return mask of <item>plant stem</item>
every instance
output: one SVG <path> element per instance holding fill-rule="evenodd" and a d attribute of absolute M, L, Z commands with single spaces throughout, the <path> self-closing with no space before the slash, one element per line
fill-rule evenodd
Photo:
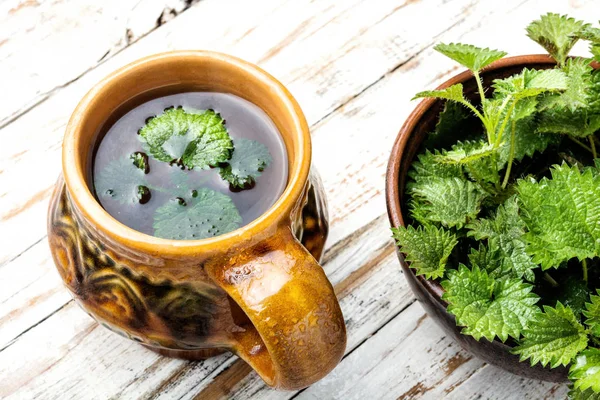
<path fill-rule="evenodd" d="M 511 126 L 510 150 L 507 168 L 504 179 L 502 185 L 502 189 L 505 189 L 507 185 L 511 171 L 515 150 L 515 137 L 516 127 L 516 123 L 513 119 Z"/>
<path fill-rule="evenodd" d="M 589 139 L 591 151 L 594 159 L 598 158 L 597 157 L 597 153 L 596 148 L 595 141 L 592 134 L 592 136 L 589 136 Z"/>
<path fill-rule="evenodd" d="M 479 71 L 473 71 L 473 74 L 476 80 L 478 88 L 479 93 L 481 100 L 482 106 L 485 99 L 485 93 L 482 85 L 482 81 L 479 74 Z"/>
<path fill-rule="evenodd" d="M 544 272 L 543 278 L 548 282 L 550 283 L 552 287 L 558 287 L 559 285 L 549 274 L 548 272 Z"/>
<path fill-rule="evenodd" d="M 502 137 L 507 125 L 510 118 L 511 117 L 517 102 L 517 100 L 513 101 L 510 108 L 505 117 L 497 136 L 494 144 L 494 148 L 498 148 L 500 144 Z"/>
<path fill-rule="evenodd" d="M 587 262 L 585 259 L 582 261 L 583 273 L 583 279 L 587 284 L 588 280 L 588 273 Z"/>
<path fill-rule="evenodd" d="M 473 111 L 476 116 L 481 120 L 485 119 L 484 118 L 482 115 L 470 102 L 466 101 L 459 102 L 468 108 L 472 111 Z"/>
<path fill-rule="evenodd" d="M 592 152 L 592 150 L 591 148 L 580 141 L 569 135 L 567 137 L 575 143 L 582 147 L 583 148 L 590 152 Z"/>

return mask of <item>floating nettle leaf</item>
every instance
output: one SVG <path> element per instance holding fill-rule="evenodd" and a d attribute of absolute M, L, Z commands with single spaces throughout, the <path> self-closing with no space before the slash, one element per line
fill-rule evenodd
<path fill-rule="evenodd" d="M 190 113 L 178 108 L 172 108 L 167 110 L 162 114 L 151 119 L 140 131 L 140 139 L 145 143 L 145 147 L 152 157 L 160 161 L 169 162 L 176 160 L 189 168 L 207 169 L 229 160 L 233 146 L 231 139 L 220 115 L 209 109 L 201 114 Z"/>
<path fill-rule="evenodd" d="M 178 197 L 158 208 L 155 213 L 153 226 L 154 230 L 154 236 L 167 239 L 182 240 L 194 240 L 208 238 L 224 234 L 236 229 L 242 224 L 242 219 L 235 205 L 229 196 L 206 188 L 202 188 L 195 191 L 188 200 Z"/>
<path fill-rule="evenodd" d="M 145 171 L 137 166 L 136 161 L 129 157 L 122 157 L 112 161 L 94 177 L 94 186 L 98 197 L 103 199 L 110 198 L 123 204 L 141 202 L 148 202 L 150 193 L 145 175 Z"/>
<path fill-rule="evenodd" d="M 234 144 L 235 148 L 232 156 L 227 165 L 220 168 L 220 173 L 221 177 L 235 187 L 240 188 L 244 188 L 253 183 L 261 174 L 264 169 L 272 163 L 272 158 L 267 147 L 261 143 L 257 141 L 246 139 L 235 139 Z"/>

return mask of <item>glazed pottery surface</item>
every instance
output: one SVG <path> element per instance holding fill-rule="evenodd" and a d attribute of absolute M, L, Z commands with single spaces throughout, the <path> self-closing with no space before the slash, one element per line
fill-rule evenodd
<path fill-rule="evenodd" d="M 461 328 L 456 326 L 454 316 L 446 311 L 447 303 L 441 298 L 444 291 L 439 283 L 416 275 L 409 267 L 402 254 L 397 252 L 404 273 L 416 297 L 421 302 L 428 313 L 446 332 L 464 348 L 490 364 L 500 367 L 510 372 L 530 378 L 561 382 L 567 380 L 567 370 L 564 366 L 553 369 L 543 367 L 539 364 L 533 367 L 527 362 L 519 362 L 519 357 L 510 353 L 511 346 L 496 340 L 492 342 L 482 338 L 479 342 L 470 336 L 461 334 Z M 421 146 L 428 133 L 433 131 L 444 103 L 434 99 L 426 99 L 420 103 L 408 118 L 399 133 L 391 153 L 386 178 L 386 200 L 389 217 L 392 227 L 405 226 L 405 213 L 407 209 L 405 201 L 405 187 L 407 180 L 407 173 Z M 481 74 L 484 81 L 484 87 L 489 88 L 493 80 L 507 77 L 520 72 L 525 68 L 546 69 L 555 66 L 554 60 L 545 55 L 529 55 L 502 59 L 489 67 Z M 474 103 L 478 102 L 477 86 L 472 74 L 467 71 L 453 77 L 437 89 L 442 89 L 461 82 L 464 86 L 465 94 Z"/>
<path fill-rule="evenodd" d="M 310 135 L 305 119 L 296 101 L 278 81 L 257 67 L 233 57 L 211 52 L 186 51 L 161 54 L 140 60 L 121 69 L 95 86 L 78 105 L 67 127 L 63 147 L 63 177 L 59 178 L 50 206 L 48 223 L 49 241 L 56 266 L 69 291 L 82 308 L 104 326 L 162 354 L 191 359 L 205 358 L 227 350 L 233 352 L 250 364 L 269 385 L 284 389 L 299 389 L 317 381 L 337 365 L 345 350 L 346 336 L 344 320 L 332 287 L 319 264 L 328 230 L 326 200 L 321 182 L 311 163 Z M 90 190 L 90 168 L 93 151 L 103 126 L 115 116 L 115 110 L 131 110 L 131 104 L 182 91 L 218 91 L 237 95 L 261 107 L 274 122 L 284 138 L 289 160 L 288 185 L 280 198 L 265 214 L 242 228 L 214 238 L 191 241 L 164 240 L 137 232 L 114 220 L 98 203 Z"/>

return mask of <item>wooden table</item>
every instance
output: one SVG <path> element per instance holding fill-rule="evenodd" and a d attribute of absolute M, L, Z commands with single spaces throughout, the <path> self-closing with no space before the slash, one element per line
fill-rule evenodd
<path fill-rule="evenodd" d="M 524 26 L 546 11 L 564 12 L 593 23 L 600 19 L 598 0 L 277 0 L 269 1 L 199 0 L 2 0 L 0 8 L 0 398 L 23 399 L 153 398 L 174 399 L 231 397 L 260 399 L 497 398 L 565 398 L 567 386 L 523 379 L 481 362 L 450 341 L 416 302 L 400 270 L 390 235 L 384 203 L 384 173 L 390 149 L 401 123 L 416 104 L 409 99 L 419 90 L 434 87 L 458 71 L 457 65 L 432 51 L 434 43 L 458 41 L 503 49 L 513 55 L 540 52 L 538 46 L 524 37 Z M 55 271 L 46 240 L 46 215 L 48 199 L 60 170 L 61 142 L 65 125 L 78 100 L 100 79 L 121 66 L 143 56 L 172 49 L 209 49 L 230 53 L 258 64 L 281 80 L 299 100 L 313 129 L 313 159 L 324 180 L 330 207 L 331 233 L 323 265 L 339 296 L 348 329 L 347 356 L 327 378 L 298 393 L 271 391 L 241 360 L 228 353 L 199 363 L 163 358 L 100 327 L 72 301 Z"/>

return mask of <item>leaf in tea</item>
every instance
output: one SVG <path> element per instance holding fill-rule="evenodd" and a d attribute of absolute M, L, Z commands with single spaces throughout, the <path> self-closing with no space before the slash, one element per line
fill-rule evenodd
<path fill-rule="evenodd" d="M 94 178 L 94 185 L 97 195 L 102 198 L 110 198 L 122 204 L 139 202 L 141 197 L 145 192 L 144 188 L 148 189 L 148 182 L 147 182 L 144 169 L 137 166 L 135 159 L 125 156 L 114 160 L 107 164 Z"/>
<path fill-rule="evenodd" d="M 227 163 L 227 165 L 220 168 L 220 176 L 234 187 L 240 188 L 244 188 L 248 185 L 254 183 L 264 169 L 272 163 L 272 158 L 267 147 L 261 143 L 253 140 L 240 138 L 234 140 L 234 150 L 231 158 Z"/>
<path fill-rule="evenodd" d="M 151 156 L 160 161 L 169 162 L 173 160 L 179 160 L 188 168 L 207 169 L 229 159 L 233 148 L 231 139 L 220 115 L 212 110 L 208 110 L 200 114 L 192 114 L 178 108 L 172 108 L 167 110 L 162 114 L 151 119 L 140 131 L 139 138 L 145 143 L 145 147 Z"/>
<path fill-rule="evenodd" d="M 206 188 L 201 188 L 189 199 L 177 198 L 168 202 L 156 210 L 153 223 L 154 235 L 161 238 L 179 240 L 192 240 L 208 238 L 224 234 L 236 229 L 242 224 L 242 219 L 235 205 L 229 196 Z"/>

